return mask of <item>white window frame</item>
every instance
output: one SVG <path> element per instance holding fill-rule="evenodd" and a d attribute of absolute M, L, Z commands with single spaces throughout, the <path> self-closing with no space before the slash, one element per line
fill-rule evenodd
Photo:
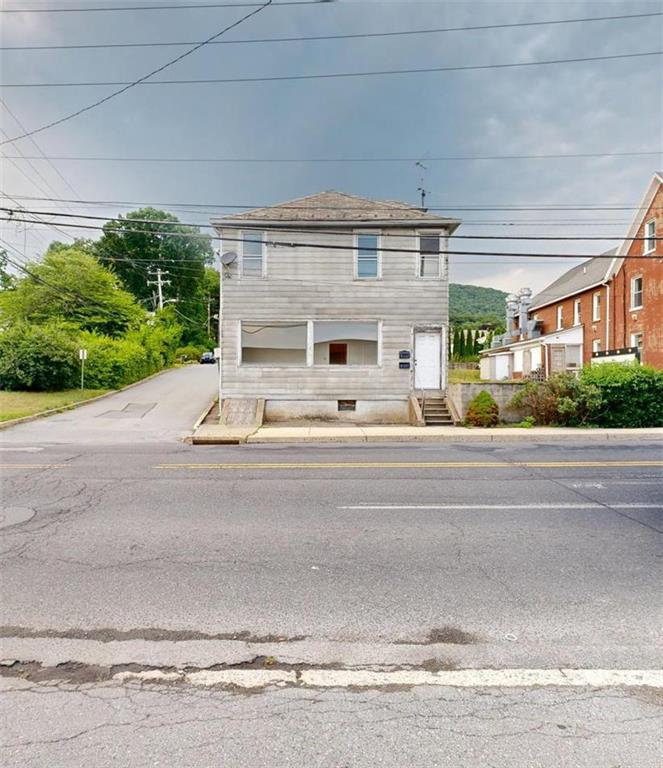
<path fill-rule="evenodd" d="M 382 233 L 378 230 L 359 230 L 354 232 L 354 279 L 363 281 L 370 280 L 378 280 L 382 279 L 382 253 L 381 249 L 382 241 Z M 377 240 L 376 250 L 377 258 L 377 274 L 374 276 L 359 276 L 359 236 L 366 235 L 376 236 Z"/>
<path fill-rule="evenodd" d="M 598 291 L 592 294 L 592 322 L 600 322 L 601 318 L 601 293 L 602 292 Z"/>
<path fill-rule="evenodd" d="M 311 366 L 310 351 L 312 335 L 312 326 L 310 321 L 298 319 L 284 320 L 261 320 L 241 319 L 238 321 L 237 340 L 237 366 L 247 368 L 263 368 L 288 370 L 305 368 Z M 284 365 L 277 363 L 248 363 L 243 360 L 242 349 L 242 328 L 244 324 L 249 325 L 275 325 L 273 326 L 295 324 L 306 325 L 307 329 L 306 362 L 301 364 Z"/>
<path fill-rule="evenodd" d="M 581 324 L 581 306 L 582 304 L 581 299 L 575 299 L 573 307 L 573 325 L 577 326 Z"/>
<path fill-rule="evenodd" d="M 639 348 L 637 349 L 642 349 L 643 339 L 644 341 L 644 335 L 642 331 L 638 331 L 640 332 L 635 332 L 630 334 L 630 346 Z M 637 342 L 637 337 L 640 337 L 642 341 L 640 346 Z"/>
<path fill-rule="evenodd" d="M 556 309 L 556 330 L 563 330 L 564 327 L 563 322 L 563 305 L 558 305 Z"/>
<path fill-rule="evenodd" d="M 249 280 L 256 279 L 262 279 L 266 277 L 267 273 L 267 258 L 266 235 L 265 230 L 240 230 L 239 240 L 240 262 L 240 278 Z M 244 269 L 244 236 L 251 235 L 262 235 L 261 267 L 261 271 L 260 275 L 254 274 L 245 274 Z"/>
<path fill-rule="evenodd" d="M 593 339 L 592 342 L 592 353 L 599 352 L 601 351 L 601 340 L 599 339 Z"/>
<path fill-rule="evenodd" d="M 383 321 L 363 318 L 335 318 L 331 319 L 315 319 L 310 321 L 309 328 L 310 338 L 309 336 L 311 367 L 323 369 L 350 369 L 354 370 L 361 369 L 374 369 L 382 367 L 382 337 Z M 376 364 L 367 364 L 363 365 L 347 364 L 344 366 L 331 366 L 330 364 L 314 363 L 315 334 L 315 323 L 374 323 L 377 327 L 377 347 Z"/>
<path fill-rule="evenodd" d="M 421 280 L 440 280 L 444 277 L 443 264 L 443 255 L 447 254 L 443 247 L 443 242 L 446 235 L 443 231 L 439 231 L 417 230 L 417 249 L 415 271 L 416 277 Z M 421 241 L 422 237 L 438 237 L 439 242 L 438 263 L 438 272 L 436 276 L 429 275 L 425 276 L 421 276 Z"/>
<path fill-rule="evenodd" d="M 631 278 L 630 287 L 630 311 L 638 310 L 643 308 L 644 286 L 643 275 L 637 275 Z M 635 300 L 636 293 L 635 288 L 635 284 L 637 280 L 640 280 L 640 288 L 639 292 L 640 296 L 640 301 L 636 305 Z"/>
<path fill-rule="evenodd" d="M 648 254 L 654 252 L 656 249 L 656 219 L 651 219 L 645 223 L 644 228 L 643 254 Z M 650 235 L 649 228 L 653 228 Z"/>

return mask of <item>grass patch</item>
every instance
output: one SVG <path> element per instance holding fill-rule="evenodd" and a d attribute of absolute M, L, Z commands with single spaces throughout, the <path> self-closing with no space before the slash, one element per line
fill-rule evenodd
<path fill-rule="evenodd" d="M 455 383 L 471 383 L 480 381 L 480 373 L 479 369 L 450 368 L 448 371 L 448 382 L 452 384 Z"/>
<path fill-rule="evenodd" d="M 16 392 L 0 391 L 0 422 L 28 416 L 51 409 L 69 406 L 111 391 L 106 389 L 90 390 L 73 389 L 57 392 Z"/>

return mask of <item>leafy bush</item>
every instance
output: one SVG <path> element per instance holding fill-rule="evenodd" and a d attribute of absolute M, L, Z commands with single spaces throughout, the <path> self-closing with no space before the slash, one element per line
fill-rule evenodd
<path fill-rule="evenodd" d="M 489 392 L 482 390 L 471 401 L 466 412 L 465 423 L 472 426 L 487 427 L 496 426 L 499 421 L 499 408 L 496 402 Z"/>
<path fill-rule="evenodd" d="M 177 348 L 175 355 L 176 359 L 184 362 L 189 361 L 198 361 L 203 352 L 208 351 L 207 346 L 193 345 L 186 345 Z"/>
<path fill-rule="evenodd" d="M 178 325 L 156 320 L 152 325 L 146 325 L 128 333 L 124 338 L 115 339 L 91 333 L 81 334 L 81 346 L 88 348 L 88 358 L 86 362 L 86 381 L 89 387 L 110 388 L 119 388 L 152 374 L 173 363 L 181 331 Z"/>
<path fill-rule="evenodd" d="M 603 427 L 627 427 L 638 428 L 663 426 L 663 372 L 637 364 L 604 363 L 583 369 L 580 379 L 582 386 L 596 388 L 600 393 L 600 402 L 595 402 L 588 415 L 590 423 Z"/>
<path fill-rule="evenodd" d="M 584 368 L 578 377 L 565 373 L 556 374 L 542 382 L 529 381 L 513 398 L 510 405 L 524 410 L 538 424 L 555 424 L 565 426 L 590 425 L 604 427 L 652 427 L 663 426 L 663 372 L 636 364 L 608 363 Z"/>
<path fill-rule="evenodd" d="M 565 426 L 576 426 L 591 423 L 590 414 L 601 404 L 601 391 L 590 382 L 585 382 L 569 373 L 557 373 L 542 382 L 528 381 L 514 397 L 509 405 L 524 411 L 538 424 L 547 425 L 553 424 Z"/>
<path fill-rule="evenodd" d="M 26 323 L 17 323 L 0 335 L 0 389 L 7 390 L 52 391 L 72 388 L 77 385 L 79 376 L 78 347 L 70 328 L 62 324 L 52 323 L 41 325 L 33 325 Z"/>

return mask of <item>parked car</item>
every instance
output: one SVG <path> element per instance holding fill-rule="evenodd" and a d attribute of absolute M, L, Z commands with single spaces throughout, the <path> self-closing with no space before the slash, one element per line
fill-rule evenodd
<path fill-rule="evenodd" d="M 202 364 L 215 364 L 216 360 L 213 352 L 204 352 L 201 356 L 199 362 Z"/>

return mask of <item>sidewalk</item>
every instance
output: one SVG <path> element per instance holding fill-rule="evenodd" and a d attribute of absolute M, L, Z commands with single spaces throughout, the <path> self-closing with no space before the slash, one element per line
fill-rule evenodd
<path fill-rule="evenodd" d="M 375 426 L 348 425 L 290 426 L 266 425 L 256 429 L 248 427 L 231 427 L 205 424 L 196 431 L 192 439 L 193 444 L 226 444 L 247 443 L 254 444 L 277 443 L 324 443 L 335 442 L 350 443 L 393 442 L 523 442 L 580 439 L 585 441 L 632 440 L 663 440 L 663 428 L 639 429 L 605 429 L 538 427 L 528 429 L 509 427 L 488 429 L 447 426 L 416 427 L 407 425 Z"/>

